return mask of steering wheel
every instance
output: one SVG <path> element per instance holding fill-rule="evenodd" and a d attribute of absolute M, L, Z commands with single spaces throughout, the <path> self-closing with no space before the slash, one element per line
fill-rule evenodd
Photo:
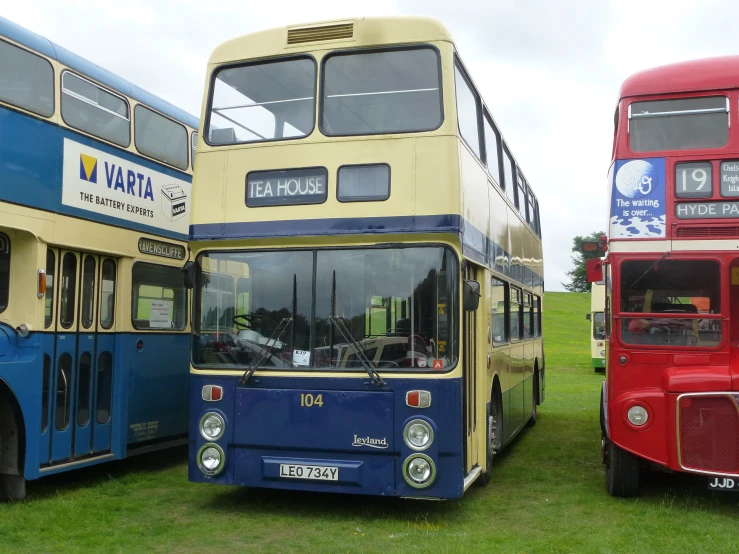
<path fill-rule="evenodd" d="M 232 317 L 233 324 L 239 329 L 250 329 L 253 324 L 253 320 L 261 318 L 263 316 L 248 314 L 240 314 Z"/>
<path fill-rule="evenodd" d="M 380 367 L 386 368 L 391 367 L 400 368 L 400 366 L 397 362 L 390 360 L 386 361 L 383 361 Z"/>

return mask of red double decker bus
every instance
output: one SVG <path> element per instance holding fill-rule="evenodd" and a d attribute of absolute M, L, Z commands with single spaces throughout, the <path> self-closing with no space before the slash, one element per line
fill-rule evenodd
<path fill-rule="evenodd" d="M 612 496 L 630 497 L 638 493 L 640 471 L 646 465 L 704 475 L 710 488 L 721 490 L 739 489 L 739 118 L 739 57 L 725 57 L 673 64 L 637 73 L 623 82 L 615 115 L 615 135 L 609 179 L 610 219 L 606 268 L 589 267 L 591 281 L 606 276 L 607 370 L 601 397 L 601 420 L 607 489 Z"/>

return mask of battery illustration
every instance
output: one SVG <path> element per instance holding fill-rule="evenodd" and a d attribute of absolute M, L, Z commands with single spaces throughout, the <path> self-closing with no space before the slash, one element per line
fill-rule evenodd
<path fill-rule="evenodd" d="M 162 202 L 161 206 L 162 212 L 169 221 L 174 221 L 184 216 L 186 212 L 186 201 L 187 197 L 181 186 L 175 184 L 163 185 L 161 189 L 162 195 Z"/>

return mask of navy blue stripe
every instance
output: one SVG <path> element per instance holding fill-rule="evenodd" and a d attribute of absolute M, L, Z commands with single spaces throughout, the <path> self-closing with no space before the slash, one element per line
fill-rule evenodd
<path fill-rule="evenodd" d="M 209 240 L 254 239 L 305 236 L 327 236 L 367 234 L 450 233 L 461 237 L 463 246 L 463 254 L 470 259 L 497 271 L 526 286 L 533 287 L 543 286 L 543 279 L 536 272 L 518 263 L 513 263 L 512 256 L 503 246 L 498 244 L 463 218 L 457 214 L 443 214 L 439 215 L 310 219 L 274 221 L 221 223 L 190 225 L 190 240 L 197 241 Z"/>

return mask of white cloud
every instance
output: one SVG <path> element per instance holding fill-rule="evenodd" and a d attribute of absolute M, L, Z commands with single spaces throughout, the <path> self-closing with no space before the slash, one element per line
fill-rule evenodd
<path fill-rule="evenodd" d="M 416 14 L 437 17 L 450 29 L 465 63 L 540 200 L 543 223 L 547 289 L 558 290 L 570 266 L 572 236 L 605 229 L 607 218 L 606 175 L 610 161 L 614 109 L 620 84 L 634 71 L 679 60 L 739 52 L 734 28 L 739 16 L 739 4 L 718 0 L 609 0 L 497 0 L 485 3 L 479 0 L 381 0 L 362 4 L 336 0 L 247 2 L 230 0 L 207 2 L 192 0 L 131 0 L 125 3 L 95 0 L 28 0 L 3 4 L 3 15 L 183 108 L 199 116 L 207 58 L 215 46 L 226 39 L 258 30 L 289 24 L 362 15 Z"/>

